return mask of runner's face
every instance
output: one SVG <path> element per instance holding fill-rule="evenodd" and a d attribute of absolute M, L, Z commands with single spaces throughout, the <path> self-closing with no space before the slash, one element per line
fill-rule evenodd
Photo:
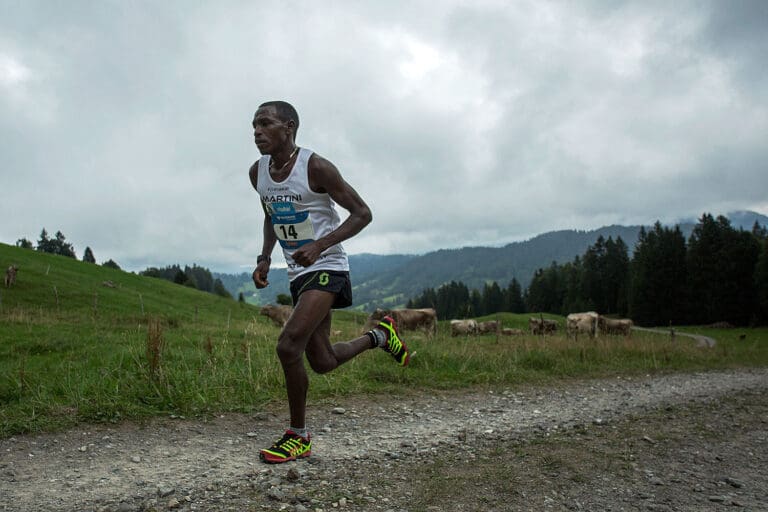
<path fill-rule="evenodd" d="M 291 121 L 285 122 L 280 119 L 277 113 L 276 108 L 272 106 L 260 107 L 256 112 L 253 120 L 254 138 L 255 143 L 262 155 L 270 154 L 274 154 L 287 144 L 291 139 Z"/>

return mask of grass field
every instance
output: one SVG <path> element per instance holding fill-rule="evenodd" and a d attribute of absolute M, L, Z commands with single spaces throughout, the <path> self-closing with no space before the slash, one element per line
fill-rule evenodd
<path fill-rule="evenodd" d="M 18 282 L 11 289 L 0 288 L 0 435 L 55 430 L 83 422 L 111 422 L 169 414 L 192 416 L 228 411 L 253 411 L 284 398 L 282 374 L 274 349 L 278 330 L 257 308 L 161 280 L 0 244 L 0 268 L 18 264 Z M 677 336 L 674 343 L 665 335 L 635 332 L 630 339 L 615 337 L 573 342 L 562 336 L 450 337 L 447 322 L 441 322 L 433 340 L 418 332 L 403 335 L 415 355 L 408 369 L 399 368 L 388 356 L 371 350 L 329 375 L 311 375 L 310 400 L 342 395 L 485 386 L 492 387 L 579 377 L 748 366 L 768 365 L 768 329 L 711 329 L 692 327 L 677 330 L 703 334 L 718 340 L 714 349 L 698 348 L 693 342 Z M 343 340 L 359 336 L 366 318 L 363 313 L 336 311 L 333 329 L 342 332 L 334 339 Z M 526 330 L 528 316 L 505 313 L 486 318 L 502 320 L 504 326 Z M 562 333 L 563 317 L 543 315 L 559 321 Z"/>

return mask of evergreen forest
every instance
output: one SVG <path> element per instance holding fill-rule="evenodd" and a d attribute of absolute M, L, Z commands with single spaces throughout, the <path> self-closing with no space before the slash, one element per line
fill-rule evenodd
<path fill-rule="evenodd" d="M 437 288 L 428 288 L 407 302 L 407 307 L 434 307 L 440 319 L 477 317 L 502 312 L 545 312 L 564 315 L 574 312 L 593 311 L 606 315 L 632 318 L 635 323 L 646 326 L 720 323 L 743 326 L 768 324 L 768 231 L 756 221 L 751 231 L 734 228 L 726 217 L 703 214 L 687 240 L 679 226 L 665 227 L 658 222 L 651 228 L 641 228 L 631 256 L 627 244 L 619 237 L 598 238 L 583 254 L 566 263 L 553 262 L 547 267 L 536 270 L 527 289 L 523 290 L 515 278 L 505 288 L 494 282 L 486 283 L 482 289 L 471 289 L 460 281 L 452 281 Z"/>

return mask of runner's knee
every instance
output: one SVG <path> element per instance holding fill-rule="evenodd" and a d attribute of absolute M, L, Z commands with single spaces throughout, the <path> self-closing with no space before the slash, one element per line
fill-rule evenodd
<path fill-rule="evenodd" d="M 293 337 L 283 334 L 279 338 L 276 349 L 278 357 L 283 364 L 296 362 L 296 361 L 300 360 L 304 351 L 301 343 Z"/>

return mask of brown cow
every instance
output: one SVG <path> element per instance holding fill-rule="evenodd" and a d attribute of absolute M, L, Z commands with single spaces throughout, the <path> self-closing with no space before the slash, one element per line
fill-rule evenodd
<path fill-rule="evenodd" d="M 478 324 L 475 319 L 459 320 L 455 319 L 450 321 L 451 336 L 467 335 L 472 334 L 476 334 L 478 329 Z"/>
<path fill-rule="evenodd" d="M 557 329 L 557 321 L 551 320 L 541 318 L 529 317 L 529 327 L 533 335 L 538 335 L 550 333 L 554 333 Z"/>
<path fill-rule="evenodd" d="M 633 323 L 631 319 L 613 319 L 600 316 L 598 322 L 600 332 L 604 334 L 615 334 L 619 335 L 630 336 Z"/>
<path fill-rule="evenodd" d="M 415 309 L 401 309 L 383 310 L 377 308 L 369 317 L 364 328 L 364 332 L 373 329 L 378 323 L 382 319 L 386 316 L 391 316 L 395 321 L 397 328 L 401 330 L 410 330 L 423 329 L 428 335 L 434 335 L 437 327 L 437 317 L 436 312 L 433 308 Z"/>
<path fill-rule="evenodd" d="M 5 278 L 5 287 L 8 288 L 15 284 L 18 267 L 15 265 L 10 265 L 6 271 Z"/>
<path fill-rule="evenodd" d="M 486 321 L 478 322 L 477 324 L 478 334 L 494 333 L 498 333 L 501 328 L 501 323 L 495 320 L 493 321 Z"/>
<path fill-rule="evenodd" d="M 274 305 L 271 304 L 261 307 L 261 315 L 268 316 L 278 327 L 284 327 L 293 311 L 293 307 L 286 305 Z"/>

